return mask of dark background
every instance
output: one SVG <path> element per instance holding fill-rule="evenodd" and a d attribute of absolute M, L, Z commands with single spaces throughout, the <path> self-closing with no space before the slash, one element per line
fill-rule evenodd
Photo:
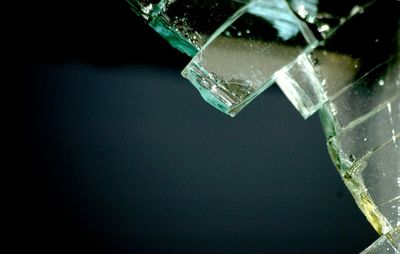
<path fill-rule="evenodd" d="M 98 1 L 40 1 L 18 2 L 13 17 L 18 27 L 9 30 L 7 53 L 7 77 L 16 94 L 16 171 L 21 175 L 18 185 L 22 191 L 16 199 L 18 210 L 15 226 L 18 243 L 14 249 L 38 250 L 42 253 L 326 253 L 358 253 L 378 237 L 356 206 L 343 184 L 328 156 L 321 127 L 317 115 L 304 121 L 277 88 L 270 88 L 235 118 L 225 116 L 204 102 L 190 83 L 180 76 L 180 71 L 189 59 L 173 49 L 135 14 L 123 0 Z"/>

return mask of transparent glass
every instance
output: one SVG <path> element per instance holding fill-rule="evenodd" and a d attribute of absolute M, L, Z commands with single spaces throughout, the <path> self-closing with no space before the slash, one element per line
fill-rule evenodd
<path fill-rule="evenodd" d="M 344 1 L 316 0 L 248 0 L 240 1 L 130 0 L 133 9 L 147 20 L 149 24 L 175 47 L 193 57 L 182 73 L 198 90 L 203 98 L 213 106 L 232 117 L 271 85 L 277 84 L 289 100 L 305 119 L 318 112 L 326 138 L 328 150 L 333 162 L 360 209 L 381 237 L 362 253 L 399 253 L 400 197 L 400 0 L 348 0 Z"/>

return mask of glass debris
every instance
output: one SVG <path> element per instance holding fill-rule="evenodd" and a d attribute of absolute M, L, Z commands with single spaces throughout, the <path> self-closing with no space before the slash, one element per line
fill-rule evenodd
<path fill-rule="evenodd" d="M 228 1 L 206 0 L 128 0 L 135 12 L 143 17 L 150 25 L 176 48 L 193 57 L 181 74 L 195 86 L 206 101 L 228 115 L 234 116 L 271 85 L 277 84 L 301 115 L 306 118 L 318 112 L 327 141 L 328 150 L 333 162 L 360 209 L 381 237 L 362 253 L 367 254 L 387 254 L 400 253 L 400 78 L 400 0 L 348 0 L 344 1 L 316 0 L 232 0 Z"/>

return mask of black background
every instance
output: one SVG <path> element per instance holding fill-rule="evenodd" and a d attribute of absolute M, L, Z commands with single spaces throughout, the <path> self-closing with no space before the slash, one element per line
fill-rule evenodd
<path fill-rule="evenodd" d="M 39 250 L 43 253 L 358 253 L 378 237 L 355 204 L 343 184 L 328 156 L 318 115 L 304 121 L 278 89 L 272 87 L 234 118 L 224 115 L 202 101 L 196 90 L 178 74 L 189 59 L 172 48 L 130 10 L 129 5 L 121 0 L 99 1 L 32 1 L 15 3 L 15 13 L 8 21 L 18 21 L 15 28 L 9 27 L 7 54 L 8 79 L 16 90 L 16 162 L 22 193 L 14 199 L 19 204 L 16 224 L 17 249 Z"/>

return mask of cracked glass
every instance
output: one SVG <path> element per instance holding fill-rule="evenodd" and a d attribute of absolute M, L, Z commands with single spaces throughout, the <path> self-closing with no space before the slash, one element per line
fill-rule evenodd
<path fill-rule="evenodd" d="M 400 2 L 396 0 L 356 0 L 340 1 L 318 0 L 239 0 L 223 1 L 153 0 L 128 0 L 133 10 L 174 47 L 192 57 L 182 73 L 194 86 L 208 103 L 224 113 L 233 117 L 272 85 L 277 85 L 303 117 L 307 118 L 316 113 L 319 115 L 326 138 L 328 151 L 336 168 L 360 209 L 380 237 L 361 253 L 399 253 L 400 197 Z"/>

